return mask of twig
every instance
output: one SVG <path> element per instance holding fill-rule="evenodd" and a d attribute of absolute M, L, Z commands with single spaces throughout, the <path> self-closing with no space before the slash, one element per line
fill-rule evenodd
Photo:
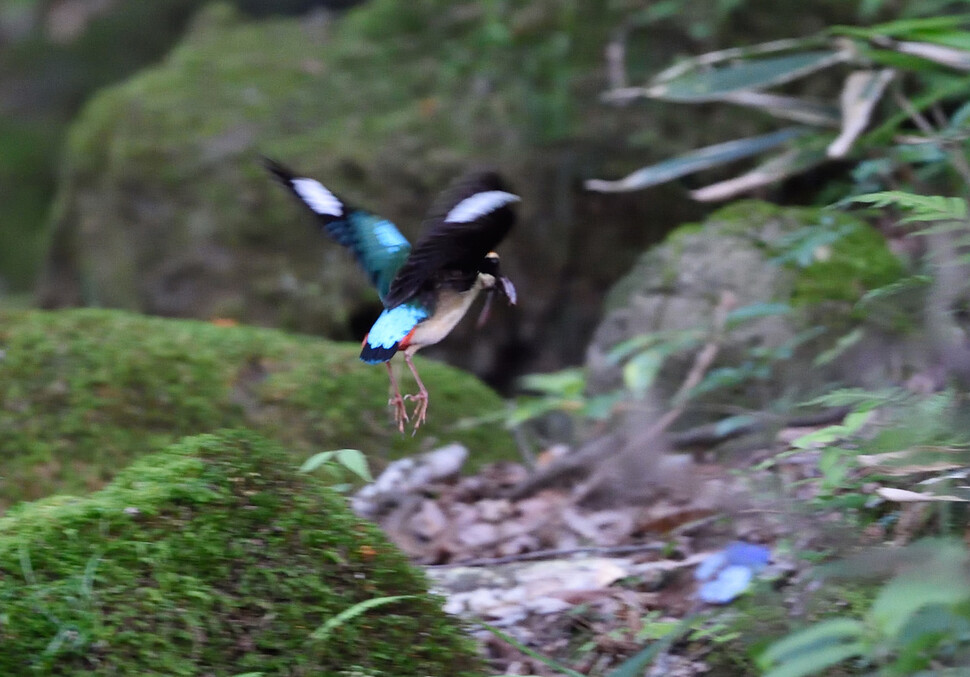
<path fill-rule="evenodd" d="M 913 105 L 902 93 L 897 85 L 891 89 L 894 100 L 904 110 L 916 126 L 925 134 L 929 136 L 937 136 L 938 130 L 932 126 L 929 122 Z"/>
<path fill-rule="evenodd" d="M 841 420 L 852 411 L 852 407 L 844 406 L 827 409 L 816 413 L 793 417 L 785 417 L 762 415 L 747 422 L 741 422 L 725 430 L 722 422 L 707 424 L 686 430 L 668 434 L 667 441 L 676 449 L 715 444 L 740 436 L 762 431 L 772 424 L 779 427 L 801 427 L 831 424 Z"/>
<path fill-rule="evenodd" d="M 729 291 L 722 291 L 721 298 L 714 312 L 714 320 L 713 335 L 707 344 L 699 351 L 687 376 L 671 400 L 677 403 L 674 407 L 661 417 L 647 432 L 647 439 L 655 438 L 666 430 L 678 418 L 683 414 L 686 408 L 685 396 L 701 382 L 719 352 L 728 313 L 736 306 L 738 301 L 736 295 Z"/>
<path fill-rule="evenodd" d="M 577 554 L 594 554 L 608 556 L 622 555 L 648 551 L 661 551 L 670 545 L 663 542 L 653 542 L 640 544 L 608 547 L 596 546 L 541 550 L 501 557 L 469 560 L 437 565 L 428 565 L 424 568 L 433 569 L 439 569 L 461 567 L 489 566 L 541 559 L 548 559 L 571 556 Z"/>

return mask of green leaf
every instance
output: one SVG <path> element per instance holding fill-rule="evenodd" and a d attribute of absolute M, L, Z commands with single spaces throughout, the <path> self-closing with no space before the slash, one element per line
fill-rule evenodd
<path fill-rule="evenodd" d="M 816 50 L 774 57 L 747 60 L 689 73 L 675 79 L 647 87 L 643 92 L 647 97 L 673 101 L 696 103 L 720 100 L 726 95 L 741 90 L 756 90 L 786 83 L 844 61 L 848 56 L 847 52 L 839 50 Z"/>
<path fill-rule="evenodd" d="M 718 166 L 767 151 L 804 134 L 807 129 L 791 127 L 765 135 L 735 140 L 698 149 L 672 159 L 640 169 L 617 181 L 611 181 L 596 179 L 588 180 L 585 184 L 586 189 L 601 192 L 624 192 L 637 190 L 667 182 L 688 174 Z"/>
<path fill-rule="evenodd" d="M 837 26 L 830 28 L 828 32 L 833 35 L 843 35 L 869 39 L 887 36 L 896 37 L 912 37 L 926 32 L 961 28 L 970 23 L 970 14 L 953 14 L 955 15 L 907 19 L 884 23 L 869 27 L 845 26 Z"/>
<path fill-rule="evenodd" d="M 856 304 L 857 307 L 863 308 L 877 301 L 889 298 L 914 289 L 925 288 L 932 284 L 933 278 L 927 275 L 918 274 L 903 278 L 889 284 L 871 290 L 865 293 Z"/>
<path fill-rule="evenodd" d="M 608 393 L 592 397 L 588 399 L 582 409 L 582 413 L 584 417 L 595 421 L 600 421 L 608 419 L 617 405 L 626 398 L 626 394 L 619 390 L 612 393 Z"/>
<path fill-rule="evenodd" d="M 341 449 L 336 452 L 336 458 L 337 462 L 367 482 L 372 482 L 373 479 L 369 469 L 366 456 L 361 451 L 354 449 Z"/>
<path fill-rule="evenodd" d="M 658 349 L 650 349 L 639 353 L 628 361 L 623 370 L 624 385 L 637 397 L 643 397 L 652 385 L 667 355 L 666 351 Z"/>
<path fill-rule="evenodd" d="M 785 303 L 757 303 L 738 308 L 728 313 L 725 320 L 725 324 L 726 328 L 732 328 L 755 319 L 759 319 L 765 317 L 787 315 L 792 311 L 791 306 Z"/>
<path fill-rule="evenodd" d="M 927 84 L 931 85 L 925 93 L 913 98 L 910 102 L 914 110 L 922 112 L 943 101 L 955 98 L 966 100 L 970 94 L 970 77 L 948 77 L 944 78 L 936 78 Z M 909 110 L 901 110 L 891 116 L 881 125 L 863 137 L 860 144 L 867 147 L 881 147 L 891 145 L 894 135 L 898 133 L 901 127 L 911 123 L 911 115 Z"/>
<path fill-rule="evenodd" d="M 880 45 L 907 55 L 914 56 L 954 69 L 964 71 L 970 70 L 970 51 L 941 45 L 922 42 L 901 41 Z"/>
<path fill-rule="evenodd" d="M 704 332 L 693 329 L 687 330 L 676 330 L 641 334 L 621 342 L 612 348 L 607 355 L 612 364 L 618 364 L 635 352 L 654 347 L 662 348 L 667 355 L 694 347 L 704 338 Z"/>
<path fill-rule="evenodd" d="M 840 206 L 858 203 L 869 204 L 876 208 L 894 207 L 911 212 L 902 222 L 949 221 L 963 221 L 967 219 L 968 211 L 966 199 L 953 197 L 920 195 L 903 191 L 883 191 L 849 197 L 836 204 Z"/>
<path fill-rule="evenodd" d="M 729 103 L 758 109 L 776 117 L 810 125 L 828 127 L 839 127 L 841 120 L 840 112 L 837 107 L 825 102 L 795 97 L 785 96 L 751 90 L 742 90 L 724 95 L 719 100 Z"/>
<path fill-rule="evenodd" d="M 553 396 L 538 398 L 520 398 L 513 409 L 505 418 L 505 428 L 514 428 L 528 421 L 554 411 L 562 411 L 573 412 L 581 410 L 584 405 L 584 400 L 580 397 L 569 398 Z"/>
<path fill-rule="evenodd" d="M 865 331 L 862 327 L 858 327 L 838 338 L 836 342 L 832 347 L 816 356 L 813 361 L 813 366 L 821 366 L 832 362 L 865 337 Z"/>
<path fill-rule="evenodd" d="M 798 51 L 826 47 L 831 43 L 826 38 L 817 36 L 811 36 L 806 38 L 784 39 L 732 48 L 707 53 L 687 59 L 682 60 L 658 74 L 650 81 L 656 84 L 668 82 L 681 78 L 684 74 L 697 70 L 703 70 L 719 63 L 730 62 L 764 56 L 770 54 L 790 53 Z"/>
<path fill-rule="evenodd" d="M 326 641 L 336 628 L 369 610 L 377 607 L 416 597 L 416 595 L 399 595 L 374 598 L 360 602 L 341 612 L 328 620 L 311 634 L 310 638 L 317 641 Z"/>
<path fill-rule="evenodd" d="M 532 374 L 521 379 L 520 383 L 523 389 L 529 391 L 537 391 L 545 394 L 567 396 L 577 396 L 582 394 L 585 389 L 586 383 L 585 371 L 581 368 L 573 368 L 545 374 Z"/>
<path fill-rule="evenodd" d="M 336 451 L 323 451 L 315 454 L 305 461 L 300 468 L 298 472 L 305 473 L 311 472 L 330 462 L 336 454 Z"/>
<path fill-rule="evenodd" d="M 833 425 L 824 427 L 801 436 L 797 438 L 790 443 L 791 447 L 799 449 L 808 449 L 820 446 L 826 446 L 837 440 L 844 439 L 845 428 L 841 425 Z"/>
<path fill-rule="evenodd" d="M 644 673 L 644 669 L 663 652 L 667 650 L 671 645 L 688 631 L 694 623 L 696 616 L 687 616 L 662 638 L 654 642 L 627 660 L 615 670 L 609 673 L 606 677 L 641 677 Z"/>
<path fill-rule="evenodd" d="M 764 669 L 773 668 L 769 674 L 779 677 L 783 675 L 787 677 L 808 674 L 834 664 L 853 655 L 858 655 L 860 647 L 858 643 L 865 635 L 866 627 L 860 620 L 846 618 L 838 618 L 820 622 L 802 630 L 791 634 L 769 646 L 757 659 L 759 665 Z M 827 649 L 842 649 L 830 655 L 833 660 L 815 662 L 812 670 L 796 670 L 797 658 L 809 656 L 817 657 Z M 783 671 L 785 666 L 791 666 L 788 671 Z"/>
<path fill-rule="evenodd" d="M 776 667 L 764 673 L 764 677 L 800 677 L 819 673 L 827 668 L 857 656 L 865 655 L 870 647 L 863 642 L 852 642 L 841 644 L 836 644 L 808 651 L 791 657 Z"/>
<path fill-rule="evenodd" d="M 886 637 L 896 637 L 912 615 L 924 607 L 932 604 L 951 605 L 970 599 L 970 587 L 964 574 L 957 568 L 947 576 L 940 576 L 931 566 L 929 571 L 923 570 L 899 576 L 888 583 L 882 588 L 867 615 L 870 622 Z"/>

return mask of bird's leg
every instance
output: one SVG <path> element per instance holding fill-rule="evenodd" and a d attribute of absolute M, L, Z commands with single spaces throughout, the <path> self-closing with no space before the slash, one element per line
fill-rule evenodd
<path fill-rule="evenodd" d="M 387 367 L 390 382 L 393 392 L 393 394 L 388 403 L 394 410 L 395 420 L 401 433 L 404 433 L 404 424 L 409 420 L 404 402 L 404 398 L 402 396 L 390 362 L 385 363 Z"/>
<path fill-rule="evenodd" d="M 425 420 L 428 406 L 428 392 L 419 375 L 415 366 L 412 361 L 411 355 L 405 352 L 405 360 L 411 371 L 419 388 L 419 392 L 414 395 L 406 395 L 405 399 L 417 401 L 417 405 L 414 412 L 414 424 L 413 431 L 415 432 Z"/>

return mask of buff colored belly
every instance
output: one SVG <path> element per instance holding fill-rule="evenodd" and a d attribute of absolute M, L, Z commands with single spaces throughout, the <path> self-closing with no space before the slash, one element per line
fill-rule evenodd
<path fill-rule="evenodd" d="M 477 284 L 466 292 L 449 294 L 439 298 L 435 314 L 431 317 L 417 325 L 411 335 L 406 352 L 412 354 L 422 347 L 438 343 L 446 337 L 463 317 L 477 296 L 481 287 Z"/>

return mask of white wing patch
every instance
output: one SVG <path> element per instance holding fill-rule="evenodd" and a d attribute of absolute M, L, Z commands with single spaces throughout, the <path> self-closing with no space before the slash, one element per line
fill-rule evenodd
<path fill-rule="evenodd" d="M 293 188 L 300 198 L 317 214 L 339 217 L 343 215 L 343 206 L 339 199 L 318 181 L 306 178 L 292 179 Z"/>
<path fill-rule="evenodd" d="M 463 200 L 450 210 L 445 218 L 445 222 L 452 223 L 468 223 L 497 209 L 511 203 L 521 201 L 519 196 L 503 191 L 485 191 L 473 195 Z"/>

